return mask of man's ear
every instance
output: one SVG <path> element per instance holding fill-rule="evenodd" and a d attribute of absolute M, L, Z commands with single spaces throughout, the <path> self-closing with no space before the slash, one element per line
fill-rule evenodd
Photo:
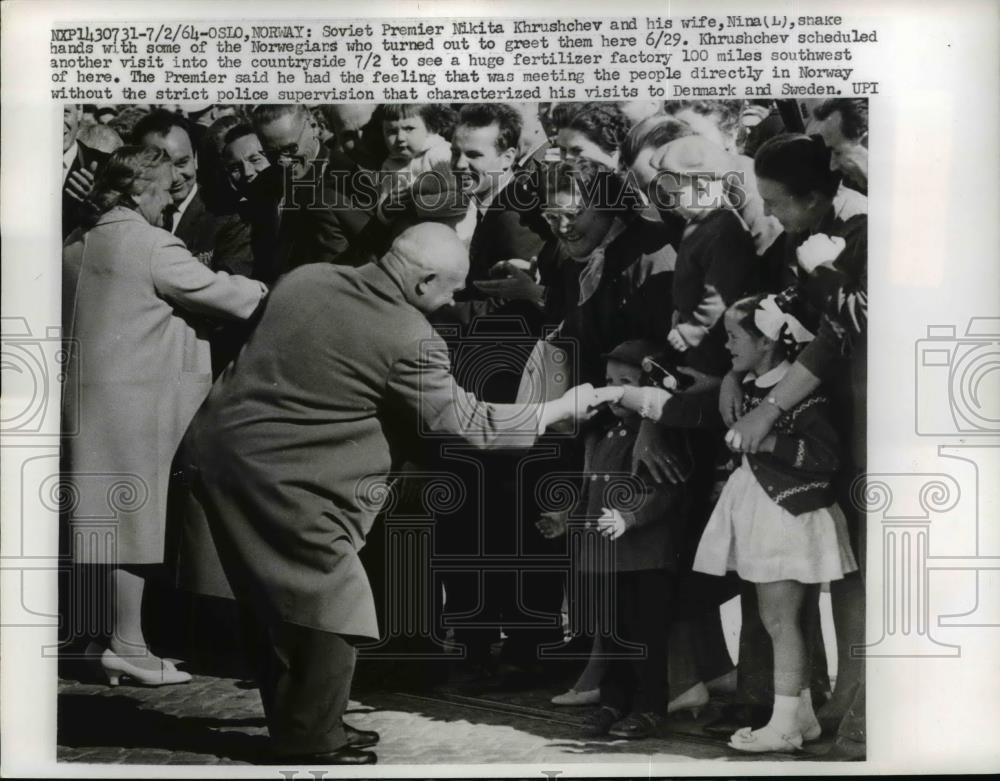
<path fill-rule="evenodd" d="M 416 294 L 420 297 L 424 296 L 430 283 L 436 278 L 436 273 L 430 272 L 420 277 L 416 286 Z"/>
<path fill-rule="evenodd" d="M 510 147 L 503 152 L 501 159 L 503 160 L 505 169 L 512 167 L 518 156 L 516 147 Z"/>

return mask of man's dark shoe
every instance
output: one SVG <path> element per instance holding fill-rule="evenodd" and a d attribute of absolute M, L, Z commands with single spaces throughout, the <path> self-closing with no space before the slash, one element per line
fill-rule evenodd
<path fill-rule="evenodd" d="M 722 707 L 719 717 L 705 724 L 702 729 L 708 734 L 729 737 L 738 730 L 748 726 L 754 729 L 759 729 L 769 722 L 771 715 L 771 707 L 763 705 L 728 705 Z"/>
<path fill-rule="evenodd" d="M 376 753 L 356 749 L 349 745 L 333 751 L 308 754 L 271 757 L 263 760 L 263 764 L 278 765 L 369 765 L 378 763 Z"/>
<path fill-rule="evenodd" d="M 359 749 L 367 748 L 375 745 L 380 741 L 380 736 L 378 732 L 358 729 L 344 722 L 343 724 L 348 742 L 348 747 Z"/>
<path fill-rule="evenodd" d="M 599 737 L 606 736 L 612 726 L 622 718 L 622 714 L 617 709 L 607 706 L 601 706 L 598 710 L 590 714 L 584 718 L 581 729 L 582 735 L 586 737 Z"/>
<path fill-rule="evenodd" d="M 628 739 L 641 739 L 651 737 L 658 733 L 664 722 L 664 718 L 658 714 L 650 712 L 644 713 L 633 713 L 612 725 L 608 733 L 613 736 Z"/>

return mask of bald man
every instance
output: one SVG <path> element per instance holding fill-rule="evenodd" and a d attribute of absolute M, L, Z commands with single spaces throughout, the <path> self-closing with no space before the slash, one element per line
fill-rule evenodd
<path fill-rule="evenodd" d="M 528 447 L 549 423 L 584 415 L 597 396 L 589 385 L 546 405 L 507 405 L 482 403 L 456 385 L 451 375 L 447 348 L 425 316 L 451 302 L 468 274 L 468 256 L 454 229 L 427 222 L 404 231 L 378 262 L 355 268 L 313 263 L 289 273 L 273 290 L 258 327 L 237 359 L 221 376 L 189 428 L 183 449 L 195 492 L 205 510 L 220 559 L 236 598 L 255 611 L 268 629 L 260 690 L 276 759 L 315 764 L 371 764 L 376 754 L 359 749 L 375 744 L 378 734 L 355 731 L 342 723 L 354 668 L 356 641 L 378 638 L 374 600 L 358 555 L 382 502 L 370 488 L 400 462 L 405 442 L 416 436 L 450 435 L 481 448 Z"/>

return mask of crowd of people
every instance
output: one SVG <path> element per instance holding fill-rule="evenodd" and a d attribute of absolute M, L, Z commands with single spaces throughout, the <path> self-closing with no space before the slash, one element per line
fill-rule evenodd
<path fill-rule="evenodd" d="M 863 529 L 850 497 L 865 469 L 867 278 L 867 102 L 858 99 L 823 101 L 656 101 L 535 104 L 65 106 L 63 146 L 64 329 L 72 341 L 64 401 L 63 469 L 77 496 L 66 523 L 76 566 L 102 568 L 114 610 L 110 630 L 87 647 L 111 683 L 183 684 L 191 675 L 148 649 L 141 612 L 146 583 L 167 566 L 183 588 L 238 600 L 259 646 L 261 694 L 276 755 L 352 764 L 373 763 L 376 735 L 342 723 L 357 645 L 384 636 L 372 593 L 386 577 L 377 560 L 358 556 L 380 510 L 358 494 L 368 476 L 390 474 L 417 486 L 423 473 L 450 472 L 468 487 L 465 500 L 434 510 L 434 554 L 467 563 L 441 573 L 429 641 L 455 643 L 473 680 L 551 688 L 566 668 L 551 652 L 569 641 L 590 657 L 556 706 L 588 706 L 584 735 L 644 739 L 668 729 L 668 715 L 705 707 L 715 686 L 736 671 L 738 703 L 713 725 L 738 752 L 794 751 L 830 727 L 845 758 L 864 752 L 864 670 L 849 648 L 864 642 Z M 97 474 L 136 476 L 147 499 L 119 509 L 113 549 L 82 533 L 109 497 Z M 819 589 L 826 583 L 832 595 L 839 665 L 831 693 L 818 618 Z M 719 606 L 739 594 L 742 620 L 736 665 L 725 647 Z M 490 569 L 490 557 L 567 559 L 570 569 Z M 568 501 L 553 501 L 548 481 L 569 474 L 575 487 Z"/>

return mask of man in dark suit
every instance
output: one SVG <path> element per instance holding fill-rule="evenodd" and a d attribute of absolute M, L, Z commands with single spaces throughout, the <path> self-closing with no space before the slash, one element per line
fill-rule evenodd
<path fill-rule="evenodd" d="M 226 219 L 210 212 L 202 199 L 197 182 L 197 162 L 188 122 L 180 115 L 164 110 L 157 110 L 143 117 L 136 125 L 133 131 L 133 143 L 157 147 L 167 151 L 173 165 L 174 176 L 170 191 L 173 203 L 172 209 L 164 215 L 164 227 L 184 242 L 190 252 L 211 268 L 218 231 Z"/>
<path fill-rule="evenodd" d="M 195 495 L 202 501 L 222 563 L 237 599 L 256 611 L 267 628 L 260 690 L 275 754 L 280 761 L 319 764 L 372 764 L 376 756 L 359 748 L 374 745 L 379 735 L 352 730 L 342 723 L 355 663 L 355 643 L 378 635 L 372 592 L 358 554 L 386 495 L 385 476 L 402 457 L 401 445 L 419 431 L 424 437 L 455 436 L 478 448 L 530 446 L 544 426 L 561 419 L 582 417 L 598 398 L 592 387 L 577 388 L 559 400 L 541 405 L 494 405 L 480 401 L 459 387 L 451 375 L 446 348 L 425 316 L 448 302 L 463 284 L 468 270 L 466 251 L 450 227 L 427 223 L 405 230 L 378 263 L 355 268 L 313 263 L 289 273 L 273 290 L 262 317 L 237 361 L 224 372 L 190 426 L 184 445 Z"/>
<path fill-rule="evenodd" d="M 80 107 L 73 104 L 66 104 L 63 108 L 63 183 L 62 206 L 62 238 L 64 239 L 80 225 L 79 206 L 93 187 L 94 176 L 110 155 L 83 144 L 77 138 L 80 121 Z"/>
<path fill-rule="evenodd" d="M 498 262 L 515 258 L 527 260 L 537 255 L 548 233 L 544 220 L 530 221 L 537 203 L 537 195 L 529 178 L 518 174 L 519 144 L 522 126 L 520 117 L 514 109 L 504 104 L 467 104 L 462 108 L 452 142 L 454 168 L 464 191 L 471 196 L 468 219 L 458 226 L 459 235 L 469 239 L 470 271 L 468 283 L 488 279 L 492 268 Z M 475 295 L 472 288 L 466 292 Z"/>
<path fill-rule="evenodd" d="M 341 154 L 334 152 L 320 142 L 314 118 L 305 106 L 297 105 L 259 105 L 254 110 L 252 119 L 255 131 L 272 166 L 261 173 L 249 189 L 253 210 L 253 241 L 255 265 L 271 268 L 275 278 L 305 263 L 334 262 L 347 250 L 369 221 L 378 194 L 372 177 L 361 177 L 357 164 Z M 363 191 L 363 180 L 372 183 L 370 191 Z"/>
<path fill-rule="evenodd" d="M 524 364 L 541 330 L 543 319 L 539 302 L 515 301 L 498 305 L 475 285 L 494 276 L 497 265 L 512 259 L 528 261 L 537 256 L 549 231 L 538 209 L 538 179 L 535 170 L 518 166 L 523 125 L 517 109 L 505 104 L 465 104 L 452 138 L 453 170 L 470 203 L 466 217 L 455 229 L 469 244 L 470 271 L 458 305 L 440 312 L 434 322 L 449 331 L 456 379 L 482 398 L 499 403 L 514 401 Z M 455 622 L 455 639 L 465 647 L 466 657 L 477 680 L 471 685 L 503 683 L 494 677 L 496 666 L 489 647 L 499 639 L 501 625 L 508 636 L 500 659 L 511 664 L 510 672 L 521 681 L 523 672 L 539 673 L 539 645 L 558 644 L 563 637 L 559 619 L 562 591 L 558 573 L 480 571 L 490 556 L 520 557 L 550 553 L 551 544 L 537 532 L 530 503 L 521 500 L 530 483 L 523 470 L 523 453 L 472 453 L 484 480 L 480 481 L 484 495 L 472 496 L 462 511 L 438 519 L 440 553 L 466 558 L 468 572 L 452 571 L 445 577 L 445 622 Z M 462 469 L 453 450 L 427 457 L 441 457 L 440 469 Z"/>

